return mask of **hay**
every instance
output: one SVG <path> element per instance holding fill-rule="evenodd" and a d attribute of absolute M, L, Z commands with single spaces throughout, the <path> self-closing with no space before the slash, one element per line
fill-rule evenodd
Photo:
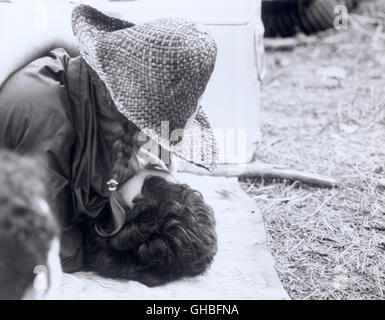
<path fill-rule="evenodd" d="M 276 269 L 285 288 L 293 299 L 383 299 L 385 288 L 385 120 L 385 34 L 380 24 L 362 15 L 355 15 L 349 30 L 345 31 L 330 30 L 317 35 L 318 41 L 296 47 L 290 52 L 268 52 L 269 77 L 265 80 L 262 92 L 263 139 L 256 151 L 256 161 L 287 165 L 299 169 L 331 176 L 341 181 L 338 189 L 320 189 L 294 182 L 257 179 L 242 179 L 241 183 L 245 189 L 257 202 L 264 216 L 269 245 L 276 260 Z"/>

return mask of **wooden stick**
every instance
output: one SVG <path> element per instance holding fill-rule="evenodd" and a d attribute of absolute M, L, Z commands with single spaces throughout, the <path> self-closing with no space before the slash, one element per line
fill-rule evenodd
<path fill-rule="evenodd" d="M 214 172 L 211 172 L 186 162 L 180 162 L 178 165 L 178 171 L 199 175 L 203 175 L 219 177 L 256 177 L 278 179 L 285 179 L 295 181 L 299 181 L 311 185 L 330 188 L 337 186 L 337 181 L 333 178 L 312 173 L 303 172 L 285 167 L 267 164 L 255 163 L 218 165 Z"/>
<path fill-rule="evenodd" d="M 265 38 L 264 40 L 264 44 L 266 51 L 273 50 L 283 50 L 281 51 L 289 50 L 293 50 L 295 47 L 305 45 L 313 44 L 319 42 L 319 38 L 316 36 L 306 36 L 302 34 L 298 34 L 295 38 Z"/>

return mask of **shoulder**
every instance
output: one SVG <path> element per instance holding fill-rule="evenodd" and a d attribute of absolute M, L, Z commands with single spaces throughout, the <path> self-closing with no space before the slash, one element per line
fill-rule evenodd
<path fill-rule="evenodd" d="M 45 108 L 53 102 L 58 100 L 65 92 L 65 75 L 69 59 L 68 54 L 62 49 L 55 49 L 45 56 L 30 63 L 16 72 L 8 79 L 0 90 L 0 109 L 9 109 L 13 107 L 23 109 L 35 105 L 39 108 Z"/>
<path fill-rule="evenodd" d="M 52 51 L 46 56 L 32 62 L 19 70 L 9 78 L 0 90 L 0 127 L 4 127 L 12 128 L 12 132 L 17 135 L 24 135 L 20 130 L 24 130 L 35 131 L 42 127 L 49 128 L 51 132 L 45 131 L 50 134 L 67 134 L 71 127 L 70 122 L 70 103 L 67 92 L 66 85 L 66 71 L 69 58 L 68 54 L 62 49 L 57 49 Z M 5 133 L 0 134 L 10 134 L 9 132 Z"/>

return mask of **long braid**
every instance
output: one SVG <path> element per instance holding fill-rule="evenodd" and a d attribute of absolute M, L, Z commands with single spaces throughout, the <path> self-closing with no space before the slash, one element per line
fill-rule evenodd
<path fill-rule="evenodd" d="M 101 231 L 97 225 L 96 230 L 99 235 L 109 237 L 114 235 L 119 232 L 127 220 L 127 216 L 130 210 L 124 200 L 119 190 L 119 186 L 122 185 L 135 174 L 135 168 L 132 167 L 129 159 L 137 153 L 137 148 L 135 147 L 133 137 L 135 133 L 133 130 L 132 125 L 126 120 L 119 129 L 119 137 L 112 146 L 112 161 L 113 165 L 111 171 L 110 176 L 115 186 L 110 189 L 109 198 L 110 206 L 114 224 L 112 232 L 106 232 L 102 230 Z"/>
<path fill-rule="evenodd" d="M 135 142 L 135 137 L 139 129 L 131 122 L 124 118 L 123 117 L 112 136 L 117 138 L 111 147 L 111 154 L 112 166 L 110 170 L 110 180 L 106 181 L 109 185 L 110 192 L 109 195 L 109 200 L 114 224 L 112 232 L 102 231 L 99 225 L 96 225 L 96 230 L 99 235 L 108 237 L 117 233 L 126 221 L 126 217 L 129 210 L 118 189 L 121 186 L 136 173 L 137 168 L 133 167 L 133 165 L 136 161 L 130 161 L 131 156 L 137 156 L 138 148 Z M 116 108 L 109 92 L 104 83 L 92 68 L 88 68 L 91 79 L 104 104 L 105 108 Z"/>
<path fill-rule="evenodd" d="M 130 166 L 129 161 L 135 150 L 133 137 L 136 132 L 133 132 L 129 122 L 125 121 L 122 125 L 120 129 L 120 136 L 115 142 L 112 146 L 112 158 L 113 168 L 112 166 L 110 177 L 115 180 L 121 185 L 134 175 L 135 171 Z"/>

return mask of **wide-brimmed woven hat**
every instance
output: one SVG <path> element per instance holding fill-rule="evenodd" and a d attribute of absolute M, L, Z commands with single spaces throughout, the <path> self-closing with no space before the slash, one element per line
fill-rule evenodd
<path fill-rule="evenodd" d="M 80 5 L 74 8 L 72 15 L 72 25 L 82 57 L 98 76 L 107 88 L 114 105 L 126 118 L 134 123 L 141 131 L 163 147 L 188 161 L 211 170 L 216 167 L 217 148 L 214 136 L 207 117 L 198 102 L 205 89 L 215 64 L 217 50 L 215 41 L 204 26 L 181 18 L 162 19 L 139 25 L 115 18 L 110 17 L 87 5 Z"/>

